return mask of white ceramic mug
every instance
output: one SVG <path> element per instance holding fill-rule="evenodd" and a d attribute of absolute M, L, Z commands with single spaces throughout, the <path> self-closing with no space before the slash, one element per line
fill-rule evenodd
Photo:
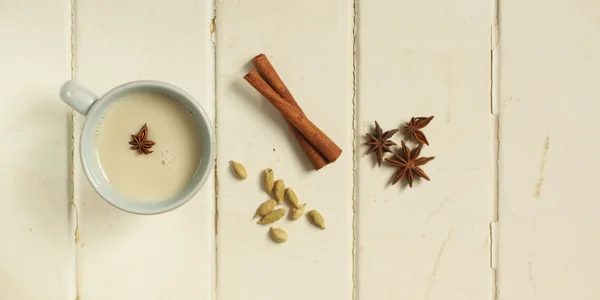
<path fill-rule="evenodd" d="M 86 118 L 81 134 L 80 145 L 80 153 L 83 169 L 90 183 L 101 197 L 114 206 L 125 211 L 138 214 L 156 214 L 166 212 L 181 206 L 191 199 L 199 190 L 213 170 L 215 153 L 214 146 L 214 132 L 212 122 L 202 107 L 188 93 L 177 87 L 160 81 L 136 81 L 123 84 L 112 89 L 101 97 L 97 97 L 94 93 L 75 81 L 66 81 L 60 89 L 60 96 L 63 101 Z M 156 202 L 144 202 L 126 197 L 117 192 L 106 179 L 103 175 L 95 149 L 95 133 L 103 115 L 111 105 L 125 95 L 137 92 L 154 92 L 162 94 L 180 102 L 192 112 L 202 134 L 202 157 L 195 173 L 188 186 L 174 197 Z"/>

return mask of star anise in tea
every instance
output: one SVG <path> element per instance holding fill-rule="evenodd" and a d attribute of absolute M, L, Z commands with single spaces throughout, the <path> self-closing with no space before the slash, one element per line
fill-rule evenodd
<path fill-rule="evenodd" d="M 383 154 L 387 152 L 392 152 L 389 147 L 396 144 L 389 140 L 399 129 L 389 130 L 384 133 L 376 120 L 375 122 L 376 128 L 375 128 L 375 134 L 367 133 L 366 134 L 369 139 L 369 141 L 365 144 L 371 147 L 367 153 L 368 154 L 372 153 L 376 153 L 377 157 L 378 164 L 380 167 L 383 160 Z"/>
<path fill-rule="evenodd" d="M 430 179 L 424 171 L 419 167 L 434 159 L 434 157 L 419 157 L 424 144 L 419 144 L 419 146 L 411 151 L 405 144 L 404 141 L 401 142 L 402 148 L 400 153 L 394 153 L 394 157 L 384 159 L 392 166 L 399 168 L 398 173 L 394 177 L 392 184 L 396 184 L 400 179 L 405 178 L 410 188 L 412 188 L 413 181 L 418 177 L 424 178 L 429 181 Z"/>
<path fill-rule="evenodd" d="M 430 123 L 434 116 L 428 117 L 412 117 L 410 121 L 405 123 L 405 125 L 402 130 L 402 133 L 410 136 L 411 139 L 417 140 L 420 144 L 424 144 L 429 145 L 426 137 L 421 130 Z"/>
<path fill-rule="evenodd" d="M 147 140 L 148 134 L 148 129 L 147 124 L 145 124 L 136 135 L 132 134 L 131 136 L 132 140 L 128 143 L 131 145 L 130 149 L 137 151 L 139 155 L 144 154 L 149 154 L 154 151 L 148 150 L 155 144 L 152 140 Z"/>

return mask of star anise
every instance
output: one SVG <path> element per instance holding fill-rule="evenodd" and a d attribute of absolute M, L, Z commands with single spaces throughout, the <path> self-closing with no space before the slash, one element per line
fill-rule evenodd
<path fill-rule="evenodd" d="M 387 152 L 392 152 L 389 147 L 396 144 L 389 140 L 399 129 L 390 130 L 383 133 L 381 128 L 375 120 L 376 129 L 375 127 L 375 134 L 367 133 L 366 134 L 369 139 L 369 141 L 365 144 L 371 147 L 367 153 L 368 154 L 372 153 L 376 153 L 377 157 L 378 164 L 380 167 L 383 160 L 383 154 Z"/>
<path fill-rule="evenodd" d="M 426 137 L 421 129 L 428 125 L 435 116 L 429 117 L 412 117 L 410 121 L 406 123 L 402 130 L 402 134 L 408 134 L 411 139 L 416 139 L 420 144 L 424 144 L 429 145 Z"/>
<path fill-rule="evenodd" d="M 413 181 L 417 177 L 423 178 L 429 181 L 430 179 L 424 171 L 419 167 L 434 159 L 434 157 L 419 157 L 423 144 L 419 144 L 419 146 L 411 151 L 405 144 L 402 140 L 402 153 L 394 153 L 394 158 L 386 158 L 386 161 L 393 166 L 400 169 L 394 178 L 392 184 L 396 184 L 400 179 L 405 178 L 411 188 Z"/>
<path fill-rule="evenodd" d="M 130 149 L 137 150 L 139 155 L 144 154 L 149 154 L 154 151 L 148 150 L 155 144 L 152 140 L 147 140 L 148 133 L 148 129 L 147 124 L 145 124 L 136 135 L 132 134 L 131 136 L 132 140 L 128 143 L 131 145 Z"/>

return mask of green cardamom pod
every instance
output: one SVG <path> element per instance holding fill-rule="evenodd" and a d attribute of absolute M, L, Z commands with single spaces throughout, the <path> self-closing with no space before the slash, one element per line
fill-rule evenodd
<path fill-rule="evenodd" d="M 247 177 L 247 172 L 244 166 L 240 163 L 233 161 L 231 161 L 231 164 L 235 174 L 241 179 L 246 179 Z"/>
<path fill-rule="evenodd" d="M 274 189 L 273 189 L 275 200 L 277 200 L 278 204 L 281 204 L 284 198 L 285 190 L 285 185 L 283 180 L 279 179 L 274 184 Z"/>
<path fill-rule="evenodd" d="M 269 194 L 271 194 L 274 186 L 274 173 L 272 169 L 268 168 L 264 170 L 264 182 L 266 190 Z"/>
<path fill-rule="evenodd" d="M 304 209 L 306 205 L 307 204 L 301 204 L 299 208 L 296 208 L 292 209 L 291 215 L 290 218 L 292 220 L 296 220 L 300 218 L 304 213 Z"/>
<path fill-rule="evenodd" d="M 308 215 L 314 225 L 322 229 L 326 229 L 324 220 L 322 216 L 318 211 L 314 210 L 313 210 L 309 212 Z"/>
<path fill-rule="evenodd" d="M 286 211 L 284 208 L 280 208 L 272 211 L 267 214 L 259 220 L 257 224 L 265 225 L 274 223 L 281 219 L 286 213 Z"/>
<path fill-rule="evenodd" d="M 275 242 L 279 243 L 283 243 L 287 241 L 288 235 L 284 229 L 271 227 L 270 232 L 271 237 Z"/>
<path fill-rule="evenodd" d="M 285 191 L 285 195 L 288 202 L 292 208 L 299 208 L 299 205 L 297 196 L 295 192 L 291 188 L 287 188 Z"/>
<path fill-rule="evenodd" d="M 276 201 L 271 199 L 272 200 L 268 200 L 262 203 L 258 208 L 255 216 L 261 217 L 261 218 L 268 214 L 270 212 L 276 207 L 277 203 Z"/>

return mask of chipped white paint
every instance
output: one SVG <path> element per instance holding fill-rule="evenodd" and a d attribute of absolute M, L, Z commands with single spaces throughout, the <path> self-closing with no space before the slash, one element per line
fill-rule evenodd
<path fill-rule="evenodd" d="M 499 234 L 499 299 L 524 300 L 538 299 L 551 300 L 574 299 L 589 300 L 600 299 L 600 259 L 598 255 L 600 248 L 600 219 L 598 215 L 600 204 L 596 187 L 600 178 L 598 109 L 600 68 L 600 2 L 587 0 L 581 1 L 548 0 L 543 3 L 528 1 L 504 0 L 500 2 L 501 29 L 500 49 L 501 59 L 500 169 Z"/>
<path fill-rule="evenodd" d="M 21 300 L 222 299 L 309 299 L 372 300 L 420 299 L 595 300 L 600 297 L 600 278 L 598 205 L 592 188 L 599 177 L 594 103 L 600 95 L 595 88 L 600 69 L 599 4 L 594 0 L 544 2 L 544 13 L 539 13 L 539 3 L 505 0 L 497 10 L 492 1 L 460 0 L 445 1 L 367 0 L 348 1 L 226 0 L 182 0 L 175 5 L 159 0 L 104 1 L 0 0 L 0 104 L 0 139 L 0 234 L 6 243 L 0 251 L 0 299 Z M 99 95 L 118 84 L 137 79 L 156 79 L 173 83 L 192 93 L 212 115 L 217 107 L 218 171 L 218 220 L 215 208 L 215 181 L 213 177 L 196 198 L 181 208 L 162 216 L 139 216 L 120 212 L 95 195 L 80 168 L 77 146 L 71 158 L 72 136 L 77 144 L 83 118 L 75 114 L 73 129 L 68 126 L 72 116 L 56 94 L 61 83 L 73 76 Z M 277 111 L 242 79 L 254 54 L 266 53 L 308 116 L 345 151 L 337 162 L 315 173 L 310 167 Z M 423 167 L 433 181 L 417 183 L 413 189 L 388 184 L 394 169 L 376 167 L 372 158 L 364 156 L 363 137 L 377 119 L 384 129 L 396 128 L 412 116 L 436 115 L 425 131 L 431 143 L 422 153 L 437 158 Z M 294 222 L 285 219 L 276 225 L 288 231 L 288 242 L 278 245 L 269 240 L 268 226 L 258 226 L 252 216 L 257 206 L 269 197 L 261 188 L 261 171 L 268 167 L 295 190 L 302 203 L 323 213 L 328 229 L 319 231 L 304 218 Z M 242 161 L 249 172 L 244 182 L 232 176 L 228 160 Z M 500 76 L 493 87 L 489 75 Z M 500 160 L 496 171 L 496 149 Z"/>

